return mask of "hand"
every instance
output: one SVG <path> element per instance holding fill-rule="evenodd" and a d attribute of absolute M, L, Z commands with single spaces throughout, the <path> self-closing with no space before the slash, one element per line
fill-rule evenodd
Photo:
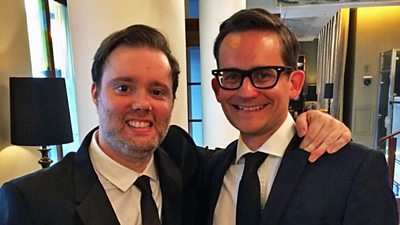
<path fill-rule="evenodd" d="M 297 134 L 301 137 L 305 136 L 300 146 L 303 149 L 311 153 L 308 160 L 311 162 L 314 162 L 327 151 L 330 154 L 334 153 L 338 151 L 351 140 L 351 133 L 349 129 L 340 121 L 336 119 L 328 114 L 315 110 L 310 110 L 299 115 L 296 120 L 296 126 Z"/>

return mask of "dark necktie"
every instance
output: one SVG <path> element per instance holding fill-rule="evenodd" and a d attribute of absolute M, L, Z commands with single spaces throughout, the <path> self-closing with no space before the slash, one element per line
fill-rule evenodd
<path fill-rule="evenodd" d="M 138 187 L 141 192 L 141 198 L 140 202 L 141 208 L 142 224 L 145 225 L 161 225 L 160 219 L 159 219 L 157 207 L 153 198 L 149 180 L 149 177 L 143 175 L 138 178 L 134 183 L 134 185 Z"/>
<path fill-rule="evenodd" d="M 259 167 L 266 158 L 267 154 L 259 152 L 253 153 L 248 153 L 244 156 L 245 158 L 245 165 L 242 177 L 239 186 L 236 215 L 236 225 L 256 225 L 259 223 L 261 211 L 260 200 L 260 185 L 258 176 L 257 172 Z"/>

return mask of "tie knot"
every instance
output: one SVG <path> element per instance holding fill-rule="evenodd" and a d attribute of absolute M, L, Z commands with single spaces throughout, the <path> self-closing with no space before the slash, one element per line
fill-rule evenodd
<path fill-rule="evenodd" d="M 150 194 L 152 193 L 150 185 L 149 177 L 144 175 L 143 175 L 138 178 L 137 179 L 134 183 L 135 186 L 140 190 L 142 194 Z"/>
<path fill-rule="evenodd" d="M 244 174 L 248 174 L 257 173 L 257 171 L 260 165 L 263 163 L 267 156 L 267 154 L 260 152 L 257 152 L 253 153 L 248 153 L 244 156 L 245 158 L 245 163 Z"/>

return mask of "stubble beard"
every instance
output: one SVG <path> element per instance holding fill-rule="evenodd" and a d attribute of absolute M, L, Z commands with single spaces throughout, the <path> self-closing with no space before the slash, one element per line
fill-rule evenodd
<path fill-rule="evenodd" d="M 169 120 L 161 121 L 157 122 L 159 123 L 158 129 L 156 126 L 156 136 L 148 140 L 140 140 L 140 137 L 126 137 L 124 133 L 124 127 L 129 125 L 124 123 L 119 127 L 113 127 L 109 125 L 116 122 L 108 120 L 114 116 L 105 113 L 102 117 L 99 113 L 101 123 L 99 124 L 104 124 L 104 126 L 99 125 L 103 132 L 102 138 L 112 150 L 128 160 L 134 160 L 134 161 L 146 159 L 151 156 L 165 137 L 166 136 L 169 124 Z M 124 121 L 123 118 L 119 118 L 119 121 Z M 139 138 L 136 141 L 135 138 Z"/>
<path fill-rule="evenodd" d="M 104 134 L 103 138 L 108 145 L 116 152 L 125 158 L 129 160 L 140 160 L 148 158 L 157 148 L 163 139 L 166 135 L 166 129 L 161 130 L 157 130 L 155 137 L 147 141 L 139 140 L 134 140 L 135 137 L 131 138 L 127 137 L 123 137 L 122 130 L 108 129 Z"/>

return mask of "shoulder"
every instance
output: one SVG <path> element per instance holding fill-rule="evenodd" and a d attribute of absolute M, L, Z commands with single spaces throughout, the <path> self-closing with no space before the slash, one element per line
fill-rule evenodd
<path fill-rule="evenodd" d="M 210 172 L 218 170 L 225 169 L 226 165 L 231 163 L 233 161 L 236 154 L 237 144 L 237 140 L 236 140 L 232 142 L 225 148 L 216 148 L 215 150 L 211 150 L 213 154 L 209 154 L 206 158 L 204 164 L 202 168 L 203 172 L 209 171 Z"/>
<path fill-rule="evenodd" d="M 338 152 L 337 151 L 338 156 L 342 155 L 342 154 L 348 157 L 355 158 L 357 158 L 361 160 L 370 159 L 368 158 L 379 160 L 385 160 L 385 156 L 384 153 L 378 150 L 373 149 L 367 146 L 360 144 L 356 142 L 350 142 L 345 146 Z"/>
<path fill-rule="evenodd" d="M 238 140 L 234 140 L 224 148 L 215 148 L 213 155 L 212 153 L 212 158 L 216 159 L 224 157 L 227 155 L 234 154 L 236 153 L 237 146 L 238 144 Z"/>
<path fill-rule="evenodd" d="M 332 154 L 326 154 L 319 159 L 314 163 L 309 163 L 310 168 L 335 168 L 334 171 L 341 171 L 344 173 L 353 173 L 350 171 L 356 172 L 360 169 L 364 169 L 370 167 L 378 167 L 387 170 L 387 166 L 385 156 L 381 151 L 373 149 L 355 142 L 350 142 L 345 146 L 337 152 Z"/>
<path fill-rule="evenodd" d="M 36 190 L 38 193 L 53 192 L 58 192 L 61 190 L 58 190 L 62 185 L 71 184 L 73 183 L 74 173 L 75 170 L 79 170 L 80 173 L 85 173 L 81 170 L 88 170 L 87 168 L 91 166 L 88 150 L 90 143 L 91 138 L 97 127 L 90 132 L 86 136 L 77 152 L 71 152 L 64 157 L 61 161 L 55 164 L 48 168 L 39 170 L 35 172 L 28 174 L 12 180 L 5 183 L 2 188 L 15 188 L 22 192 L 31 193 L 34 195 Z"/>
<path fill-rule="evenodd" d="M 49 168 L 40 170 L 36 172 L 26 175 L 4 183 L 0 190 L 0 213 L 11 213 L 10 218 L 11 220 L 16 214 L 19 217 L 31 210 L 41 211 L 39 209 L 35 209 L 39 204 L 44 206 L 51 202 L 52 202 L 53 206 L 55 201 L 59 204 L 66 201 L 59 199 L 73 199 L 73 188 L 71 188 L 74 184 L 73 180 L 72 163 L 74 153 L 66 156 L 63 160 Z"/>
<path fill-rule="evenodd" d="M 50 184 L 57 183 L 62 179 L 66 179 L 70 176 L 72 172 L 73 162 L 76 153 L 70 153 L 61 160 L 61 161 L 48 168 L 39 170 L 35 172 L 28 174 L 12 180 L 4 184 L 5 186 L 10 185 L 23 189 L 46 189 Z"/>
<path fill-rule="evenodd" d="M 377 171 L 381 168 L 382 172 L 386 174 L 388 170 L 387 167 L 387 163 L 386 158 L 384 153 L 378 150 L 373 149 L 368 147 L 354 142 L 350 142 L 344 149 L 341 150 L 348 152 L 348 158 L 353 158 L 357 159 L 358 157 L 357 163 L 358 161 L 360 165 L 360 169 L 372 169 L 372 168 Z"/>
<path fill-rule="evenodd" d="M 192 138 L 189 133 L 188 133 L 182 128 L 176 125 L 170 125 L 168 132 L 166 136 L 160 145 L 160 148 L 165 151 L 168 155 L 174 162 L 177 165 L 183 165 L 189 163 L 195 166 L 194 164 L 201 163 L 203 159 L 206 155 L 206 151 L 200 147 L 197 146 Z"/>

